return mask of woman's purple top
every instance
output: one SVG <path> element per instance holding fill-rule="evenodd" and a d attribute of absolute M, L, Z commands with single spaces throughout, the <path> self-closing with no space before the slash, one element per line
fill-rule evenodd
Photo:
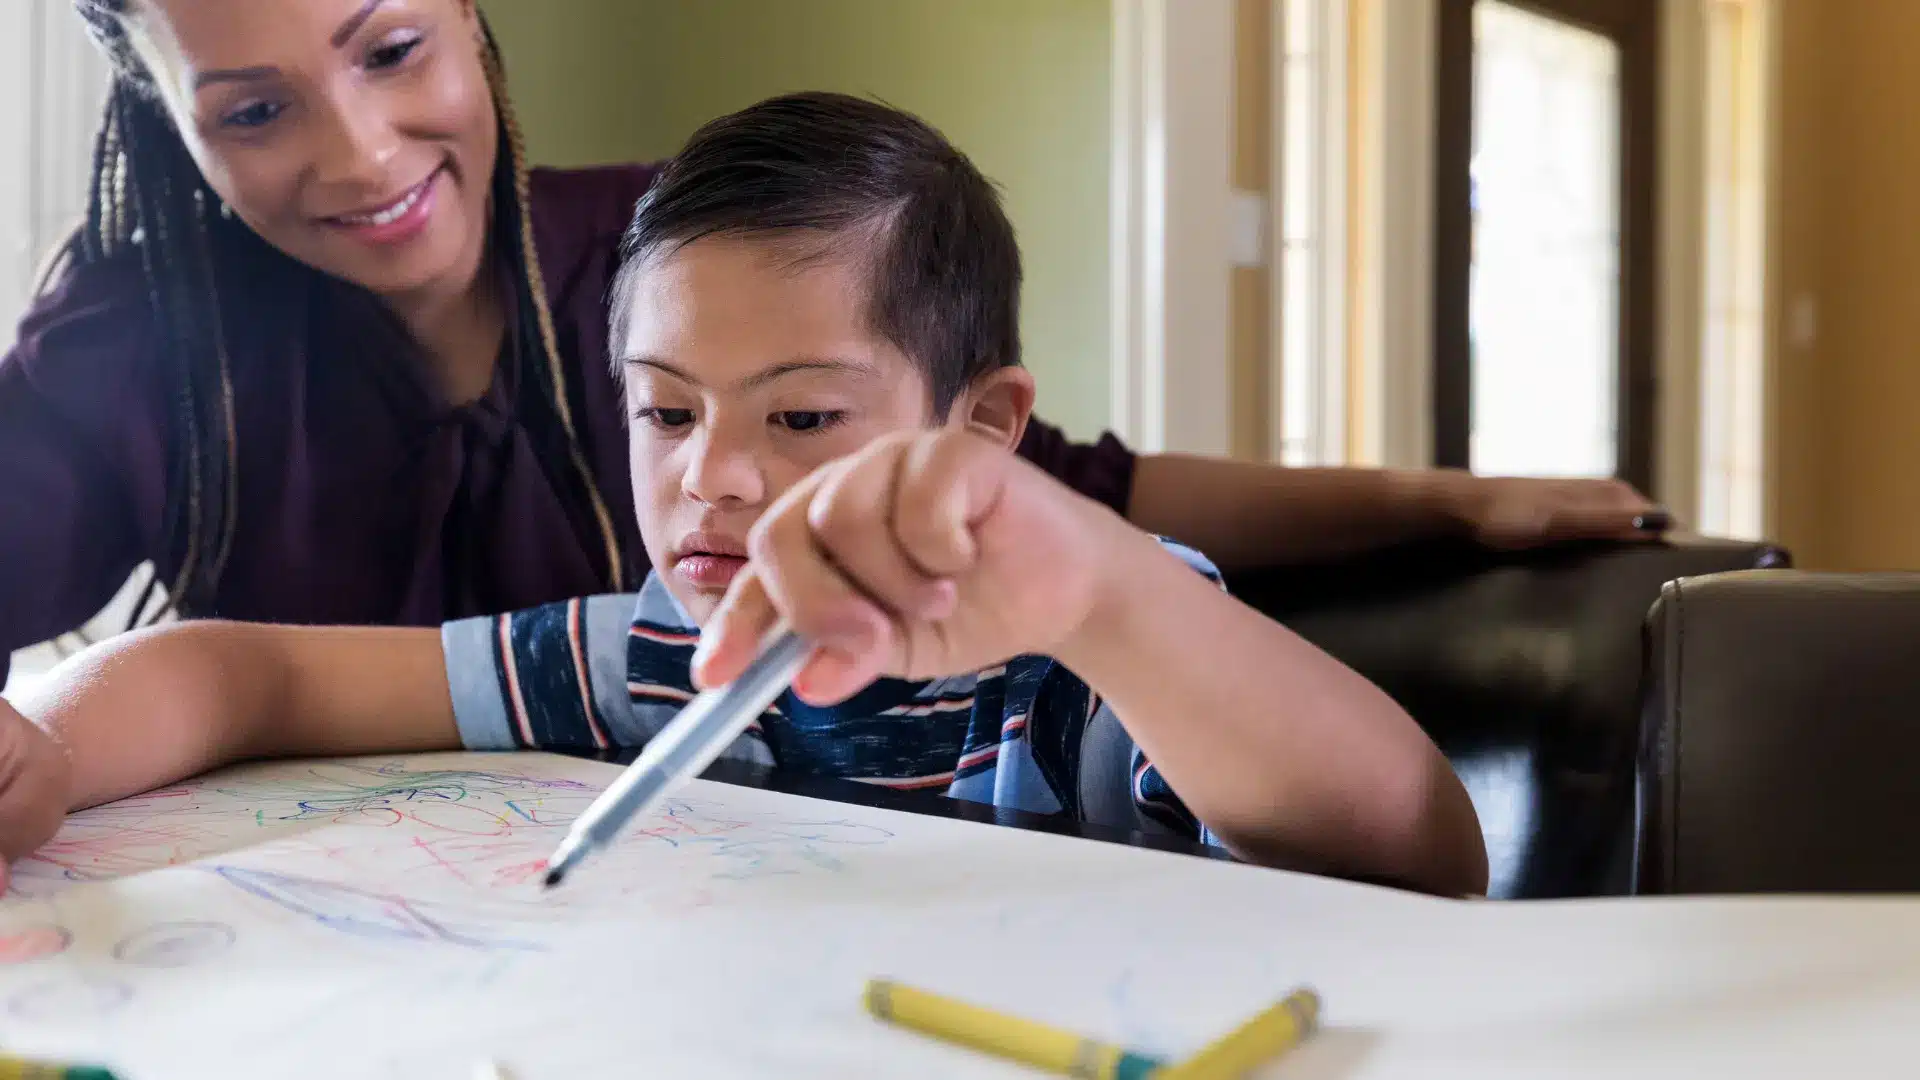
<path fill-rule="evenodd" d="M 257 281 L 222 283 L 238 428 L 238 513 L 232 552 L 207 616 L 290 623 L 435 625 L 456 618 L 514 610 L 607 590 L 604 544 L 590 511 L 554 488 L 515 412 L 521 389 L 508 363 L 479 402 L 451 408 L 428 381 L 409 343 L 372 306 L 341 304 L 338 291 L 286 284 L 267 274 Z M 139 563 L 153 558 L 170 581 L 183 557 L 166 527 L 168 387 L 138 259 L 129 256 L 70 271 L 23 319 L 15 348 L 0 361 L 0 683 L 9 652 L 74 628 L 101 609 Z M 606 295 L 634 204 L 655 173 L 648 165 L 534 172 L 531 214 L 564 362 L 585 409 L 576 419 L 591 468 L 619 530 L 630 588 L 649 567 L 633 515 L 621 395 L 607 364 Z M 1111 435 L 1085 446 L 1036 421 L 1019 451 L 1069 485 L 1124 512 L 1134 456 Z"/>

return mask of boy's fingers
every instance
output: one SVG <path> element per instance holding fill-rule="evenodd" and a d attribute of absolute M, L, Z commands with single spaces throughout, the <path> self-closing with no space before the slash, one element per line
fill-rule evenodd
<path fill-rule="evenodd" d="M 906 463 L 905 445 L 889 442 L 872 453 L 862 454 L 824 481 L 808 506 L 808 521 L 815 540 L 829 560 L 865 594 L 886 609 L 905 618 L 938 619 L 950 614 L 957 595 L 952 582 L 928 575 L 910 557 L 889 524 L 897 488 Z"/>
<path fill-rule="evenodd" d="M 725 684 L 739 677 L 754 657 L 760 641 L 778 620 L 778 612 L 750 565 L 739 574 L 702 632 L 691 666 L 695 685 L 703 689 Z"/>
<path fill-rule="evenodd" d="M 805 511 L 817 484 L 803 484 L 778 502 L 756 526 L 749 538 L 750 564 L 755 575 L 778 614 L 815 647 L 815 655 L 796 681 L 796 689 L 811 700 L 858 679 L 855 690 L 879 675 L 898 649 L 891 619 L 836 568 L 817 544 Z M 846 664 L 823 663 L 823 654 L 835 655 Z"/>
<path fill-rule="evenodd" d="M 990 444 L 970 436 L 920 439 L 908 449 L 892 507 L 893 531 L 909 557 L 931 576 L 956 577 L 971 569 L 978 553 L 971 525 L 988 512 L 998 495 L 1002 474 L 992 471 L 1002 465 Z"/>

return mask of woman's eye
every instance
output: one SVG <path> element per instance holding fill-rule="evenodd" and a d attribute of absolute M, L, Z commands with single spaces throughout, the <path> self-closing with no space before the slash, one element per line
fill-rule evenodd
<path fill-rule="evenodd" d="M 421 43 L 421 39 L 416 37 L 384 44 L 375 47 L 368 56 L 367 67 L 374 70 L 381 70 L 396 67 L 407 59 Z"/>
<path fill-rule="evenodd" d="M 284 106 L 276 102 L 264 101 L 256 101 L 230 111 L 223 116 L 221 121 L 224 126 L 249 129 L 262 127 L 270 123 L 284 112 Z"/>
<path fill-rule="evenodd" d="M 801 410 L 789 410 L 775 414 L 775 421 L 789 430 L 796 432 L 814 432 L 829 428 L 844 419 L 846 413 L 838 411 Z"/>
<path fill-rule="evenodd" d="M 691 409 L 644 408 L 636 411 L 635 418 L 665 429 L 684 427 L 692 424 L 694 417 Z"/>

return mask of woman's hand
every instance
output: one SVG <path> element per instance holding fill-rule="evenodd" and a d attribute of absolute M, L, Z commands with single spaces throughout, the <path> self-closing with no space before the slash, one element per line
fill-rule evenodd
<path fill-rule="evenodd" d="M 1582 540 L 1645 540 L 1659 537 L 1669 525 L 1667 514 L 1626 482 L 1610 479 L 1484 478 L 1455 473 L 1454 513 L 1480 544 L 1499 549 L 1522 549 Z"/>

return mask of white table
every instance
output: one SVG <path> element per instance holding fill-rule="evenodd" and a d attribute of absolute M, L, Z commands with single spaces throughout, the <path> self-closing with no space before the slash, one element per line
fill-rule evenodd
<path fill-rule="evenodd" d="M 0 1046 L 110 1062 L 129 1080 L 352 1076 L 466 1080 L 477 1058 L 499 1057 L 523 1080 L 616 1075 L 691 1077 L 1022 1077 L 1034 1074 L 873 1023 L 858 1005 L 863 980 L 881 974 L 1166 1056 L 1182 1055 L 1302 982 L 1322 991 L 1327 1030 L 1263 1075 L 1308 1080 L 1590 1077 L 1909 1077 L 1920 1074 L 1920 902 L 1908 900 L 1671 900 L 1505 903 L 1439 900 L 1202 859 L 696 782 L 670 811 L 548 897 L 533 883 L 560 830 L 612 768 L 530 753 L 256 768 L 161 792 L 80 817 L 17 879 L 22 895 L 1 907 Z"/>

